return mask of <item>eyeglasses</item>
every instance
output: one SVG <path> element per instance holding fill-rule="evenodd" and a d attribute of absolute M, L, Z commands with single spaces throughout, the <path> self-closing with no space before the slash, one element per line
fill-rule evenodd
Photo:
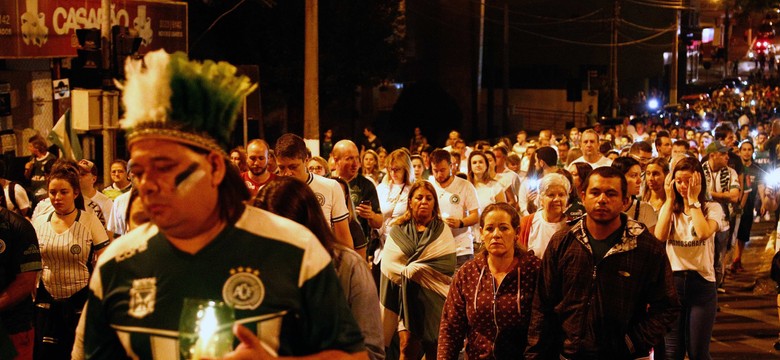
<path fill-rule="evenodd" d="M 313 172 L 316 171 L 323 171 L 324 169 L 324 167 L 322 166 L 311 166 L 307 168 L 309 169 L 308 170 Z"/>
<path fill-rule="evenodd" d="M 398 172 L 404 170 L 403 168 L 398 168 L 392 167 L 387 169 L 391 172 Z"/>

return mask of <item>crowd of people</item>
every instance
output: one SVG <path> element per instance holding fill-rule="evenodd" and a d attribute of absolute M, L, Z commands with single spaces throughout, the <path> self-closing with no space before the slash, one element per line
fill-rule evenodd
<path fill-rule="evenodd" d="M 231 359 L 316 356 L 349 359 L 476 359 L 633 359 L 637 358 L 708 359 L 719 294 L 728 274 L 743 271 L 742 254 L 754 222 L 768 221 L 780 202 L 780 178 L 773 177 L 780 140 L 780 119 L 768 123 L 752 117 L 741 128 L 718 118 L 712 131 L 705 131 L 702 120 L 689 119 L 679 126 L 663 119 L 625 121 L 620 125 L 569 129 L 564 135 L 545 129 L 534 137 L 521 130 L 513 139 L 465 141 L 456 130 L 437 148 L 416 128 L 407 148 L 384 149 L 379 135 L 367 126 L 364 141 L 336 140 L 328 130 L 319 149 L 310 149 L 299 135 L 286 133 L 272 143 L 261 138 L 226 151 L 239 98 L 254 88 L 227 63 L 194 63 L 183 55 L 160 52 L 146 54 L 145 67 L 129 62 L 122 103 L 128 109 L 121 124 L 127 131 L 130 158 L 111 163 L 111 184 L 97 191 L 97 165 L 86 159 L 57 159 L 39 135 L 28 140 L 32 158 L 25 168 L 25 187 L 0 175 L 4 190 L 0 205 L 0 321 L 0 359 L 55 359 L 175 358 L 198 349 L 186 348 L 179 319 L 185 299 L 204 299 L 224 303 L 234 311 L 235 350 L 213 356 Z M 212 107 L 164 103 L 199 96 Z M 155 81 L 170 98 L 147 94 L 150 81 Z M 200 121 L 206 108 L 222 109 L 207 122 Z M 724 264 L 727 251 L 733 251 L 731 264 Z M 171 87 L 177 81 L 191 86 Z"/>

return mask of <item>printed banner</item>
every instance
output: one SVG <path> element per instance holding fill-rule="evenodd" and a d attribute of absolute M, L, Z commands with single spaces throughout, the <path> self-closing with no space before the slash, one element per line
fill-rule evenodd
<path fill-rule="evenodd" d="M 82 28 L 99 28 L 103 17 L 100 0 L 2 0 L 0 4 L 0 45 L 0 58 L 76 57 L 78 45 L 75 30 Z M 186 51 L 188 42 L 187 4 L 183 2 L 124 0 L 122 1 L 111 1 L 110 14 L 111 25 L 122 25 L 136 31 L 143 41 L 138 53 L 144 54 L 149 51 L 162 48 L 169 52 Z"/>

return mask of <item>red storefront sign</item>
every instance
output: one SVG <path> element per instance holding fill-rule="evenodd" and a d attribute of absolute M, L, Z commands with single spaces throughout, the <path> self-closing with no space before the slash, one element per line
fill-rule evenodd
<path fill-rule="evenodd" d="M 100 0 L 2 0 L 0 4 L 0 58 L 75 57 L 78 44 L 74 30 L 81 28 L 99 28 L 103 14 Z M 121 25 L 137 31 L 143 42 L 139 50 L 141 54 L 164 47 L 168 52 L 187 51 L 188 38 L 187 3 L 167 1 L 112 0 L 109 13 L 112 25 Z"/>

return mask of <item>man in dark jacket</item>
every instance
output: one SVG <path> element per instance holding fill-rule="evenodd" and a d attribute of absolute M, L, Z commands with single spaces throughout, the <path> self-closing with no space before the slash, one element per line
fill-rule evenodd
<path fill-rule="evenodd" d="M 543 256 L 541 271 L 533 304 L 526 359 L 634 359 L 648 356 L 650 348 L 659 343 L 679 312 L 679 301 L 672 278 L 672 273 L 663 243 L 658 241 L 642 224 L 629 219 L 621 213 L 628 201 L 626 180 L 620 172 L 610 167 L 601 167 L 594 170 L 585 181 L 587 190 L 581 195 L 588 215 L 575 221 L 570 228 L 560 231 L 553 236 Z"/>

